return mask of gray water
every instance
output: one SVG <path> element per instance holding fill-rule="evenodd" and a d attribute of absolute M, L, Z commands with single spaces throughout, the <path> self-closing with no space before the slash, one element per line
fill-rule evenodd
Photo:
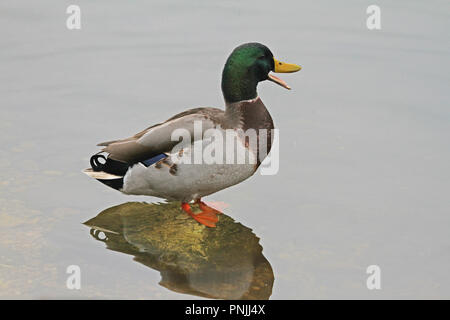
<path fill-rule="evenodd" d="M 280 171 L 271 177 L 257 174 L 243 183 L 210 196 L 206 200 L 227 202 L 226 214 L 254 231 L 274 272 L 272 299 L 339 298 L 450 298 L 450 196 L 450 135 L 449 52 L 450 5 L 448 1 L 375 1 L 381 8 L 382 30 L 366 29 L 366 7 L 374 1 L 142 1 L 31 1 L 2 0 L 0 7 L 0 298 L 108 298 L 179 299 L 199 297 L 177 293 L 159 285 L 161 273 L 133 260 L 132 256 L 108 249 L 90 236 L 88 228 L 81 223 L 110 207 L 130 201 L 156 202 L 158 198 L 125 196 L 83 175 L 98 142 L 125 137 L 188 108 L 198 106 L 223 107 L 219 78 L 225 59 L 234 47 L 245 42 L 256 41 L 266 44 L 278 59 L 304 66 L 299 73 L 281 76 L 294 88 L 291 92 L 267 82 L 259 85 L 259 92 L 280 131 Z M 82 30 L 67 30 L 65 9 L 74 2 L 82 9 Z M 377 264 L 381 269 L 381 290 L 366 289 L 366 267 Z M 82 289 L 69 291 L 66 286 L 68 265 L 81 266 Z"/>

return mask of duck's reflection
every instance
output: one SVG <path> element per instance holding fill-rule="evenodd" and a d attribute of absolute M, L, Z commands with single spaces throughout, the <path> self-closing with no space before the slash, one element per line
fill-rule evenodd
<path fill-rule="evenodd" d="M 176 292 L 218 299 L 268 299 L 271 295 L 274 278 L 272 268 L 263 254 L 259 240 L 251 230 L 222 213 L 216 228 L 209 228 L 201 225 L 181 211 L 178 203 L 147 204 L 147 203 L 130 202 L 104 210 L 85 224 L 91 228 L 91 234 L 95 239 L 105 242 L 108 249 L 133 255 L 135 260 L 161 273 L 160 285 Z"/>

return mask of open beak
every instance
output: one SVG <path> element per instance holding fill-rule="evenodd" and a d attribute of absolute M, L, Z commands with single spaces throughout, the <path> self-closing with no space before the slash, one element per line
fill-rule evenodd
<path fill-rule="evenodd" d="M 294 64 L 287 63 L 281 62 L 277 60 L 274 57 L 274 72 L 279 73 L 292 73 L 301 70 L 301 66 Z M 268 80 L 272 81 L 285 88 L 290 90 L 291 89 L 287 84 L 286 82 L 279 78 L 271 74 L 268 74 Z"/>

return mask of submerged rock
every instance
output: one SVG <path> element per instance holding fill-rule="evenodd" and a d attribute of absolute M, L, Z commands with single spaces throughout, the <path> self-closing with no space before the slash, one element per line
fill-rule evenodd
<path fill-rule="evenodd" d="M 134 260 L 160 272 L 162 277 L 160 285 L 176 292 L 218 299 L 268 299 L 271 295 L 274 278 L 272 268 L 262 253 L 262 248 L 257 237 L 251 230 L 224 214 L 220 215 L 216 228 L 210 228 L 200 224 L 180 210 L 180 202 L 150 203 L 130 202 L 106 209 L 84 224 L 91 227 L 91 235 L 98 240 L 105 242 L 108 249 L 134 255 Z"/>

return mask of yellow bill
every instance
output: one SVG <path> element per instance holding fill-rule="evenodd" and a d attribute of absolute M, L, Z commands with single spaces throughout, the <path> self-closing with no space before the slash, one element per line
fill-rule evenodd
<path fill-rule="evenodd" d="M 301 66 L 294 64 L 287 63 L 281 62 L 277 60 L 274 57 L 274 72 L 279 73 L 292 73 L 301 70 Z M 287 84 L 286 82 L 279 78 L 271 74 L 268 75 L 268 80 L 272 81 L 285 88 L 290 90 L 291 89 Z"/>

